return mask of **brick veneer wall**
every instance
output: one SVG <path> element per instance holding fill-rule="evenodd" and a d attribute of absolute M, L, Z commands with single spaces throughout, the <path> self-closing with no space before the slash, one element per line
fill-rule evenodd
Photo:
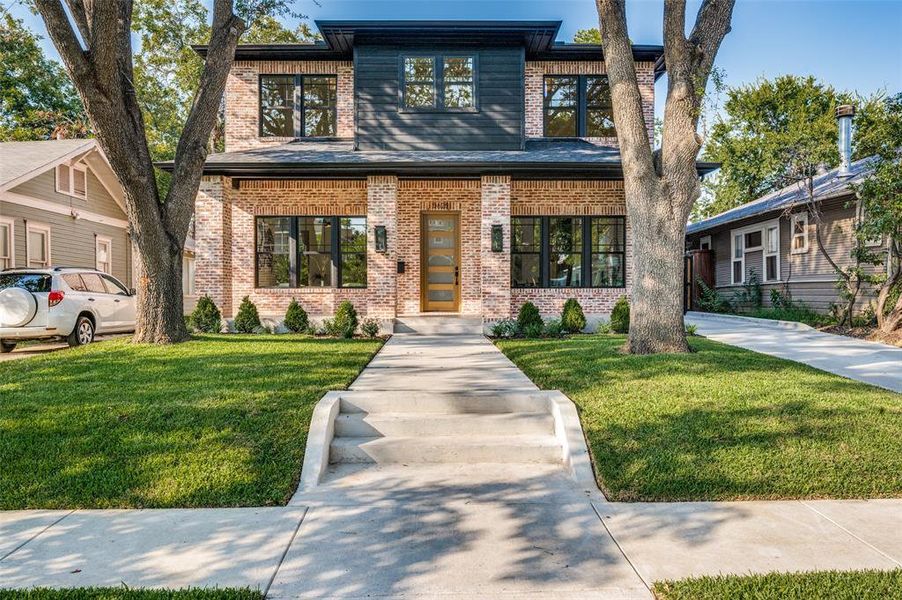
<path fill-rule="evenodd" d="M 374 176 L 367 179 L 367 218 L 368 238 L 367 242 L 368 316 L 380 319 L 389 319 L 395 316 L 397 301 L 397 272 L 396 263 L 398 232 L 398 179 L 394 176 Z M 376 225 L 385 226 L 388 243 L 387 251 L 382 254 L 375 251 L 375 229 Z"/>
<path fill-rule="evenodd" d="M 483 176 L 481 184 L 481 219 L 482 223 L 481 246 L 481 272 L 482 314 L 484 320 L 495 320 L 508 317 L 510 313 L 511 301 L 510 232 L 511 200 L 511 179 L 507 176 Z M 502 225 L 503 237 L 503 250 L 499 252 L 492 252 L 492 225 Z"/>
<path fill-rule="evenodd" d="M 318 75 L 337 75 L 337 137 L 352 138 L 355 130 L 354 99 L 354 70 L 352 61 L 236 61 L 233 66 L 227 80 L 225 94 L 225 151 L 236 151 L 262 146 L 284 144 L 296 138 L 273 137 L 259 138 L 259 75 L 264 74 L 288 75 L 293 74 Z"/>
<path fill-rule="evenodd" d="M 400 180 L 398 190 L 398 259 L 406 262 L 405 273 L 397 275 L 397 309 L 399 314 L 415 314 L 421 311 L 420 293 L 421 275 L 420 262 L 421 250 L 421 220 L 423 212 L 453 212 L 460 213 L 461 270 L 460 274 L 461 296 L 460 312 L 464 314 L 481 314 L 480 243 L 480 180 Z"/>
<path fill-rule="evenodd" d="M 231 278 L 226 275 L 231 272 L 231 216 L 230 179 L 218 177 L 203 177 L 195 203 L 195 251 L 197 258 L 195 268 L 195 291 L 198 296 L 209 295 L 225 314 L 231 314 Z"/>
<path fill-rule="evenodd" d="M 511 185 L 511 214 L 515 216 L 546 216 L 550 215 L 587 216 L 626 216 L 626 207 L 622 181 L 591 180 L 587 181 L 536 180 L 532 181 L 514 181 Z M 525 301 L 534 302 L 543 314 L 559 314 L 565 301 L 572 297 L 578 300 L 586 313 L 604 314 L 610 312 L 617 299 L 622 296 L 629 297 L 632 280 L 632 240 L 630 221 L 626 221 L 626 287 L 605 289 L 593 288 L 549 289 L 511 289 L 510 313 L 514 316 Z"/>
<path fill-rule="evenodd" d="M 526 138 L 543 137 L 543 109 L 544 75 L 606 75 L 605 61 L 527 61 L 525 67 L 525 94 Z M 654 62 L 636 62 L 637 78 L 642 99 L 643 111 L 649 134 L 649 140 L 654 140 Z M 617 144 L 617 137 L 611 138 L 586 138 L 605 144 Z"/>

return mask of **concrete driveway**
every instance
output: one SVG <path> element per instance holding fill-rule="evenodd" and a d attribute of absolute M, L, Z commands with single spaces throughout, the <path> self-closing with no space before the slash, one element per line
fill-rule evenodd
<path fill-rule="evenodd" d="M 686 323 L 696 325 L 700 334 L 713 340 L 805 364 L 821 370 L 897 392 L 902 392 L 902 348 L 838 335 L 823 333 L 803 324 L 725 315 L 690 312 L 685 317 Z"/>

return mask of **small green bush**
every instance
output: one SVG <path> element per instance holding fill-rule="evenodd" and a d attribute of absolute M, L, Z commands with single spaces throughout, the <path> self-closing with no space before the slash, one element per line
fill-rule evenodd
<path fill-rule="evenodd" d="M 255 305 L 248 296 L 245 296 L 240 304 L 238 312 L 234 320 L 234 328 L 240 333 L 253 333 L 257 330 L 262 327 L 258 311 Z"/>
<path fill-rule="evenodd" d="M 492 337 L 504 339 L 514 338 L 519 332 L 516 320 L 504 319 L 494 323 L 491 328 Z"/>
<path fill-rule="evenodd" d="M 545 337 L 558 338 L 563 336 L 564 332 L 561 321 L 560 319 L 549 319 L 545 324 L 543 334 Z"/>
<path fill-rule="evenodd" d="M 358 315 L 356 310 L 351 302 L 346 300 L 341 302 L 332 320 L 330 321 L 331 327 L 328 327 L 330 335 L 347 339 L 352 338 L 358 327 Z"/>
<path fill-rule="evenodd" d="M 596 333 L 601 334 L 608 334 L 612 333 L 612 331 L 610 323 L 606 321 L 600 320 L 597 325 L 596 329 Z"/>
<path fill-rule="evenodd" d="M 562 313 L 561 320 L 561 324 L 564 331 L 568 333 L 577 333 L 585 329 L 587 322 L 581 306 L 576 299 L 570 298 L 565 302 Z"/>
<path fill-rule="evenodd" d="M 367 318 L 362 321 L 360 328 L 362 333 L 369 338 L 374 338 L 378 335 L 380 327 L 379 323 L 376 319 L 372 318 Z"/>
<path fill-rule="evenodd" d="M 628 300 L 624 297 L 620 297 L 616 302 L 611 314 L 611 318 L 610 322 L 612 331 L 621 334 L 625 334 L 629 332 L 630 320 L 630 309 Z"/>
<path fill-rule="evenodd" d="M 718 313 L 735 313 L 735 308 L 730 300 L 721 295 L 714 289 L 708 286 L 702 279 L 698 278 L 696 282 L 699 288 L 698 298 L 696 300 L 696 305 L 701 312 Z"/>
<path fill-rule="evenodd" d="M 189 317 L 190 327 L 200 332 L 211 333 L 220 333 L 222 324 L 220 311 L 213 301 L 208 295 L 204 295 L 198 301 L 194 310 Z"/>
<path fill-rule="evenodd" d="M 307 331 L 309 327 L 309 318 L 307 313 L 294 298 L 292 299 L 287 309 L 284 320 L 284 324 L 287 329 L 294 333 L 303 333 Z"/>
<path fill-rule="evenodd" d="M 697 334 L 697 325 L 693 324 L 688 324 L 690 325 L 685 325 L 685 331 L 688 336 L 696 336 Z"/>
<path fill-rule="evenodd" d="M 517 320 L 517 324 L 520 332 L 528 338 L 539 337 L 544 329 L 544 322 L 536 305 L 531 302 L 525 302 L 519 309 Z"/>

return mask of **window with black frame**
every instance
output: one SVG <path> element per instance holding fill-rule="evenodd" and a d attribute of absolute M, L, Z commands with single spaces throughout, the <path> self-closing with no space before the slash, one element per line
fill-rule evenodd
<path fill-rule="evenodd" d="M 511 246 L 511 286 L 515 288 L 625 288 L 626 250 L 626 236 L 625 217 L 524 216 L 511 218 L 512 241 Z"/>
<path fill-rule="evenodd" d="M 260 137 L 335 137 L 337 129 L 337 77 L 332 75 L 261 75 L 260 80 Z"/>
<path fill-rule="evenodd" d="M 402 56 L 401 83 L 401 106 L 402 110 L 433 112 L 468 112 L 476 110 L 476 56 L 458 56 L 429 55 L 425 56 Z"/>
<path fill-rule="evenodd" d="M 446 108 L 469 108 L 474 106 L 475 99 L 474 86 L 474 57 L 446 57 L 443 61 L 442 77 L 443 81 L 443 103 Z"/>
<path fill-rule="evenodd" d="M 430 108 L 436 106 L 436 91 L 435 86 L 436 78 L 434 57 L 404 57 L 404 77 L 403 100 L 405 108 Z"/>
<path fill-rule="evenodd" d="M 288 217 L 256 217 L 256 284 L 258 288 L 315 287 L 338 287 L 365 288 L 367 284 L 366 255 L 367 239 L 366 217 L 339 217 L 292 216 Z"/>
<path fill-rule="evenodd" d="M 541 286 L 541 219 L 537 217 L 514 217 L 512 221 L 511 260 L 511 285 L 515 288 L 533 288 Z"/>
<path fill-rule="evenodd" d="M 613 119 L 613 112 L 608 77 L 604 75 L 549 75 L 544 78 L 543 110 L 544 114 L 544 137 L 616 137 Z"/>

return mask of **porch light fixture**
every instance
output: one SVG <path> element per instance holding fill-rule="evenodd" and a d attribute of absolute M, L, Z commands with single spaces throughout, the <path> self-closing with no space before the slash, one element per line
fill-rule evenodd
<path fill-rule="evenodd" d="M 375 228 L 375 251 L 378 252 L 383 253 L 387 252 L 387 235 L 386 226 L 382 225 L 376 225 Z"/>
<path fill-rule="evenodd" d="M 493 224 L 491 231 L 491 246 L 492 252 L 503 252 L 503 230 L 502 225 L 498 224 Z"/>

